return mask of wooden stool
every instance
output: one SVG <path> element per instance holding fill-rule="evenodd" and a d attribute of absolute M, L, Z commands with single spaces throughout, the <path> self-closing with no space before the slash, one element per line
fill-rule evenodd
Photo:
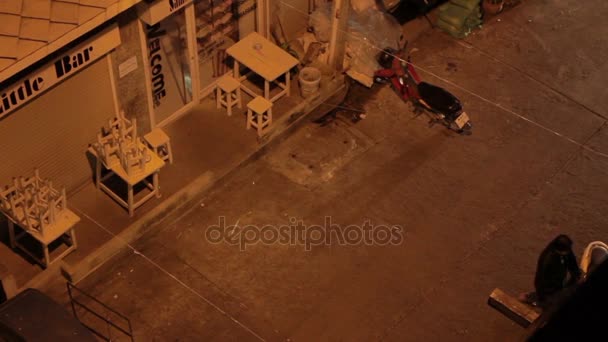
<path fill-rule="evenodd" d="M 271 102 L 260 96 L 257 96 L 251 101 L 247 104 L 248 111 L 247 116 L 247 124 L 246 128 L 248 129 L 252 127 L 256 128 L 258 135 L 262 135 L 264 129 L 272 124 L 272 102 Z"/>
<path fill-rule="evenodd" d="M 164 160 L 168 160 L 171 165 L 173 162 L 173 158 L 171 146 L 170 139 L 163 130 L 159 128 L 155 128 L 149 133 L 144 136 L 144 139 L 149 146 L 160 158 Z"/>
<path fill-rule="evenodd" d="M 217 88 L 216 101 L 218 110 L 223 104 L 227 109 L 228 115 L 231 116 L 232 112 L 232 107 L 236 105 L 238 108 L 242 108 L 241 101 L 241 95 L 240 82 L 234 78 L 230 76 L 223 76 L 218 80 L 217 84 Z M 237 100 L 234 103 L 233 100 Z"/>

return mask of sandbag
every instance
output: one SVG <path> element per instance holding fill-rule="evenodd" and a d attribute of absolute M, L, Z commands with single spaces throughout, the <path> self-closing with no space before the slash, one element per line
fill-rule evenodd
<path fill-rule="evenodd" d="M 467 31 L 462 27 L 457 28 L 444 21 L 440 19 L 436 22 L 437 27 L 448 33 L 454 37 L 457 38 L 464 38 L 469 32 Z"/>
<path fill-rule="evenodd" d="M 440 13 L 440 19 L 446 22 L 455 27 L 462 27 L 465 22 L 467 17 L 470 15 L 471 11 L 465 8 L 453 5 L 448 8 Z"/>
<path fill-rule="evenodd" d="M 470 10 L 472 10 L 479 6 L 480 2 L 480 0 L 452 0 L 449 2 L 453 4 L 467 9 Z"/>

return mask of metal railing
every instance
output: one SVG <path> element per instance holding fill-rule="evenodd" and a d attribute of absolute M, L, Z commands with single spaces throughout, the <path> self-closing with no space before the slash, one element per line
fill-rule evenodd
<path fill-rule="evenodd" d="M 112 336 L 112 329 L 116 330 L 127 337 L 133 342 L 134 340 L 131 322 L 128 318 L 77 287 L 70 282 L 67 282 L 67 288 L 74 316 L 89 330 L 100 338 L 106 341 L 113 341 Z M 77 307 L 84 309 L 86 312 L 91 314 L 102 321 L 105 322 L 107 330 L 107 336 L 91 326 L 83 322 L 83 320 L 78 316 Z M 107 313 L 109 312 L 122 320 L 124 325 L 122 326 L 114 322 L 109 318 L 92 309 L 84 303 L 76 299 L 73 292 L 83 296 L 101 306 Z"/>

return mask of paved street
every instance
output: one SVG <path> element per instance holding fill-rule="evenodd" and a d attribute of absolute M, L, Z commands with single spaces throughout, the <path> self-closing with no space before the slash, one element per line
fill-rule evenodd
<path fill-rule="evenodd" d="M 138 340 L 223 341 L 289 340 L 294 341 L 465 341 L 516 340 L 525 331 L 485 304 L 489 293 L 497 286 L 513 294 L 531 289 L 537 256 L 548 241 L 560 232 L 572 235 L 578 256 L 589 241 L 608 239 L 608 158 L 573 143 L 570 139 L 608 154 L 607 106 L 608 28 L 604 24 L 608 6 L 605 1 L 528 1 L 485 24 L 482 29 L 461 42 L 435 30 L 423 36 L 413 45 L 412 62 L 419 66 L 420 77 L 457 93 L 474 123 L 473 136 L 458 136 L 439 126 L 429 127 L 424 116 L 417 117 L 388 87 L 352 88 L 349 106 L 365 108 L 367 118 L 353 124 L 344 113 L 326 125 L 307 124 L 262 158 L 235 173 L 226 183 L 201 199 L 187 214 L 133 245 L 138 251 L 117 257 L 78 285 L 130 318 Z M 305 250 L 305 246 L 277 242 L 252 244 L 243 251 L 236 245 L 208 242 L 206 232 L 224 216 L 228 224 L 240 227 L 289 225 L 294 217 L 307 225 L 323 224 L 326 216 L 339 226 L 362 225 L 368 219 L 372 224 L 403 227 L 401 244 L 341 245 L 336 241 Z M 448 85 L 434 75 L 454 83 Z"/>

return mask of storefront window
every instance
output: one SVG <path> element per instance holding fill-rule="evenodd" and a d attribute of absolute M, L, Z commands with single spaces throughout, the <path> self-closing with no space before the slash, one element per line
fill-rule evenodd
<path fill-rule="evenodd" d="M 226 49 L 251 32 L 255 31 L 255 18 L 256 0 L 199 0 L 195 5 L 197 50 L 200 68 L 201 89 L 205 89 L 217 78 L 223 75 L 231 69 L 231 63 L 225 53 Z"/>
<path fill-rule="evenodd" d="M 146 29 L 151 77 L 155 118 L 157 124 L 163 121 L 192 100 L 191 76 L 189 63 L 186 26 L 184 9 L 176 12 L 155 25 L 146 25 Z"/>

